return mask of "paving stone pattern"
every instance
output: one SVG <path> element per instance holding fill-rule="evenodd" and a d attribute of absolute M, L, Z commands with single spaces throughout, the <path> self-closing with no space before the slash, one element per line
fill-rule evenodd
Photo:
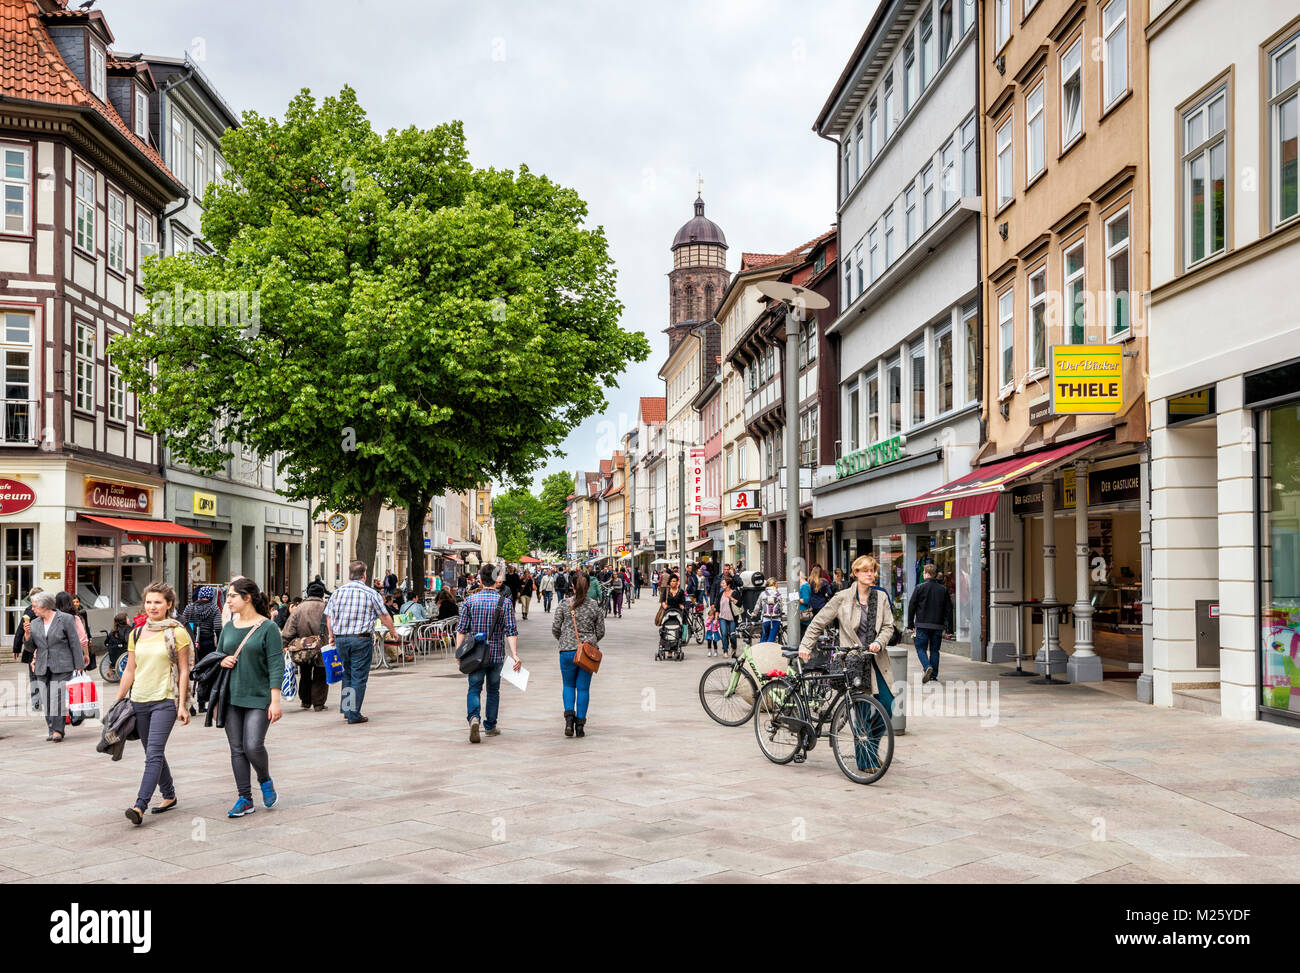
<path fill-rule="evenodd" d="M 595 678 L 586 739 L 563 738 L 558 664 L 548 616 L 537 608 L 521 625 L 521 655 L 533 678 L 525 695 L 503 682 L 501 735 L 471 746 L 464 721 L 465 679 L 442 657 L 371 677 L 365 704 L 369 724 L 346 726 L 334 708 L 319 714 L 290 703 L 267 739 L 280 803 L 237 821 L 224 817 L 235 796 L 224 732 L 195 722 L 174 731 L 168 750 L 181 807 L 134 828 L 122 816 L 138 786 L 144 753 L 132 742 L 119 763 L 93 751 L 100 724 L 88 720 L 62 744 L 47 743 L 40 714 L 16 714 L 15 700 L 26 699 L 24 671 L 12 663 L 0 668 L 0 882 L 377 882 L 530 883 L 577 882 L 1295 882 L 1300 873 L 1300 738 L 1289 728 L 1154 708 L 1090 686 L 1038 687 L 1010 678 L 998 684 L 996 724 L 977 715 L 944 715 L 954 701 L 916 698 L 889 774 L 875 786 L 854 785 L 840 773 L 824 740 L 802 766 L 774 766 L 760 755 L 751 726 L 724 728 L 705 717 L 696 694 L 705 651 L 692 646 L 684 663 L 654 662 L 653 602 L 647 598 L 606 624 L 605 663 Z M 1003 668 L 945 656 L 943 680 L 996 680 Z"/>

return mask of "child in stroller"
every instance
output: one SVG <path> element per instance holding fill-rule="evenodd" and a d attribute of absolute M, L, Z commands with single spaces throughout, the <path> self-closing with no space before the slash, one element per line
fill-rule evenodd
<path fill-rule="evenodd" d="M 683 646 L 686 640 L 686 619 L 681 609 L 671 608 L 664 612 L 659 630 L 659 642 L 654 661 L 674 660 L 679 661 L 684 660 Z"/>

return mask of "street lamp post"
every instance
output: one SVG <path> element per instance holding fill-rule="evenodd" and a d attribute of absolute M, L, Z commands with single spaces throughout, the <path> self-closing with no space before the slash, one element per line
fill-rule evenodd
<path fill-rule="evenodd" d="M 777 281 L 763 281 L 755 285 L 763 295 L 785 306 L 785 347 L 784 380 L 786 505 L 785 518 L 788 622 L 787 628 L 790 645 L 798 645 L 800 640 L 800 620 L 798 608 L 799 508 L 801 491 L 799 458 L 798 423 L 798 343 L 805 315 L 808 310 L 820 310 L 829 306 L 829 302 L 819 294 L 805 288 Z"/>
<path fill-rule="evenodd" d="M 685 447 L 695 445 L 687 441 L 668 439 L 669 443 L 683 447 L 679 453 L 679 516 L 678 520 L 679 542 L 679 576 L 682 580 L 684 591 L 686 568 L 686 489 L 685 485 L 686 455 Z"/>

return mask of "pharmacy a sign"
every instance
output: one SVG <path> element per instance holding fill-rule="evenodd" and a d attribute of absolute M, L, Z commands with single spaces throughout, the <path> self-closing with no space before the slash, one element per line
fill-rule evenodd
<path fill-rule="evenodd" d="M 1117 344 L 1105 345 L 1057 345 L 1052 347 L 1052 413 L 1057 414 L 1116 414 L 1123 408 L 1122 346 Z"/>

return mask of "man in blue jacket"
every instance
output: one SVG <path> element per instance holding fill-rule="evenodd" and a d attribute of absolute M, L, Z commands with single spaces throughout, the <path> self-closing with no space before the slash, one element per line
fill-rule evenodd
<path fill-rule="evenodd" d="M 922 683 L 937 680 L 941 645 L 944 632 L 952 632 L 954 610 L 952 598 L 945 585 L 936 579 L 937 570 L 933 563 L 926 563 L 923 567 L 924 582 L 914 590 L 908 608 L 908 629 L 915 629 L 915 644 L 918 657 L 925 672 Z"/>

